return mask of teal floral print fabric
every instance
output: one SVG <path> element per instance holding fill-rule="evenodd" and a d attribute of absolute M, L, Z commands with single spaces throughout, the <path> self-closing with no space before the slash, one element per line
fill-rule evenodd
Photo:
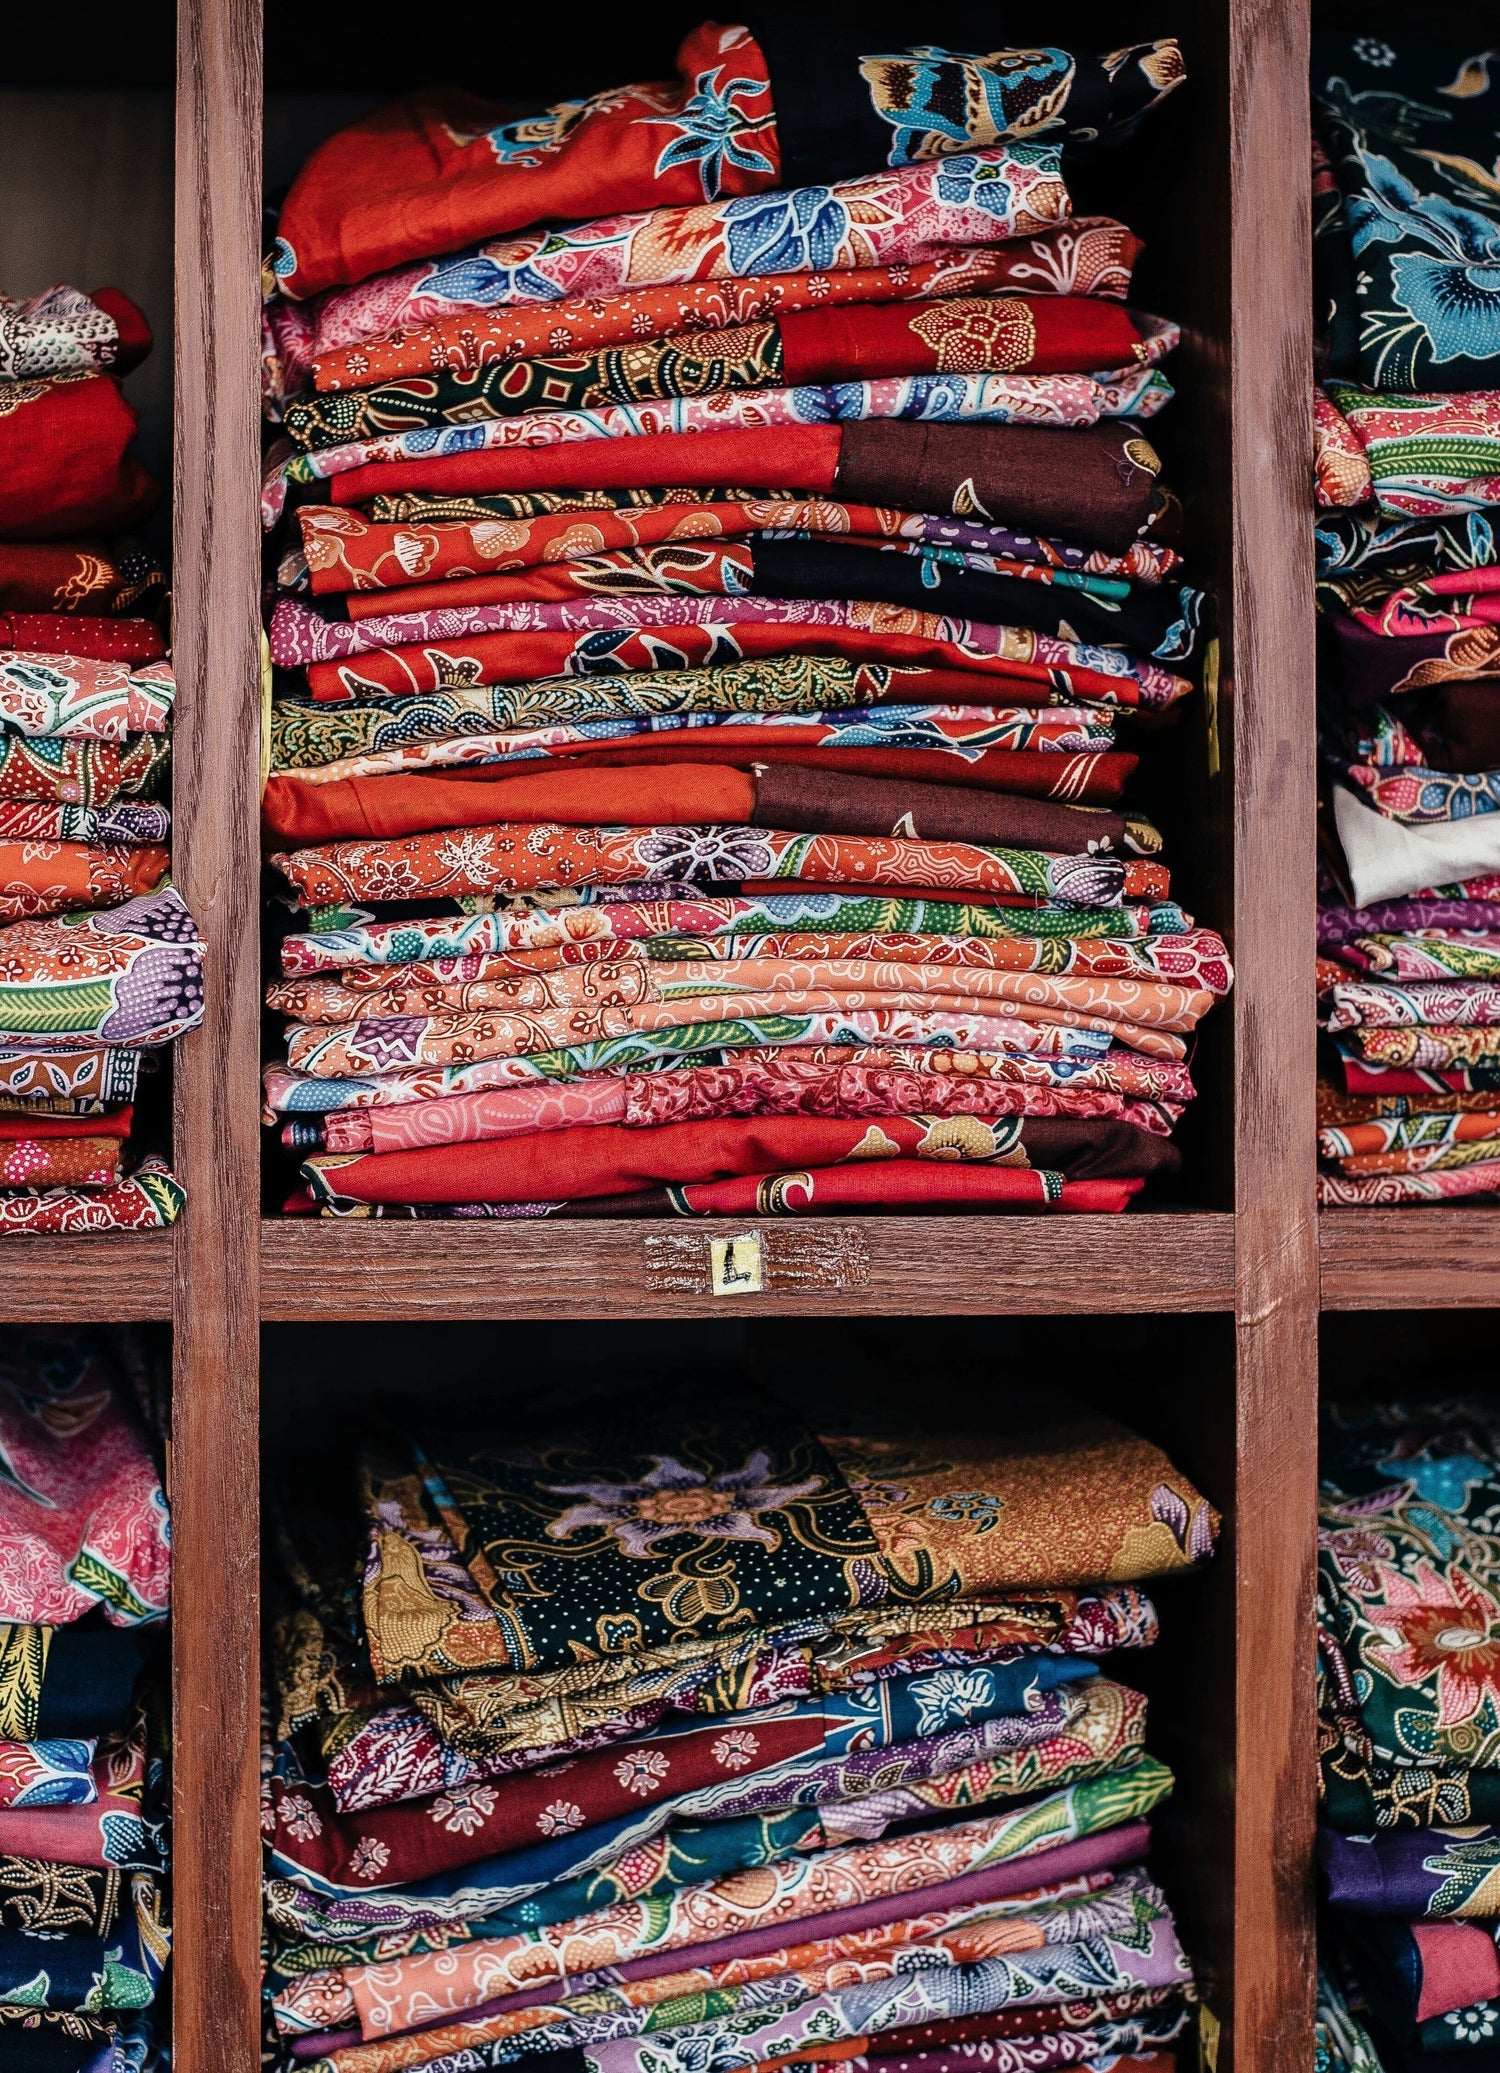
<path fill-rule="evenodd" d="M 1350 264 L 1330 252 L 1338 242 L 1335 204 L 1326 196 L 1319 212 L 1320 268 L 1334 372 L 1355 376 L 1370 388 L 1410 392 L 1470 390 L 1500 386 L 1500 55 L 1475 38 L 1475 49 L 1373 34 L 1327 33 L 1314 38 L 1313 90 L 1316 116 L 1342 198 L 1342 229 Z"/>
<path fill-rule="evenodd" d="M 1500 1416 L 1492 1403 L 1455 1401 L 1420 1407 L 1392 1404 L 1328 1413 L 1320 1510 L 1319 1599 L 1319 1702 L 1325 1818 L 1343 1832 L 1464 1825 L 1500 1819 Z"/>

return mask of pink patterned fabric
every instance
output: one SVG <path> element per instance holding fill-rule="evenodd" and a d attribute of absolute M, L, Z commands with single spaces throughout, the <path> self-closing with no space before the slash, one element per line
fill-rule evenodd
<path fill-rule="evenodd" d="M 145 1436 L 127 1406 L 123 1386 L 98 1341 L 87 1333 L 9 1332 L 0 1351 L 0 1621 L 61 1626 L 100 1606 L 115 1624 L 130 1625 L 164 1616 L 168 1601 L 169 1550 L 166 1502 Z"/>

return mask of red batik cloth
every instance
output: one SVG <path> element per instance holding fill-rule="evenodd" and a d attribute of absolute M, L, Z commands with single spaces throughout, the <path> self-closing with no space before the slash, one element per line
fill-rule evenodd
<path fill-rule="evenodd" d="M 155 662 L 167 656 L 167 645 L 159 627 L 151 620 L 120 617 L 92 617 L 79 614 L 0 611 L 0 648 L 35 653 L 139 664 Z"/>
<path fill-rule="evenodd" d="M 128 1105 L 111 1111 L 94 1114 L 26 1114 L 21 1105 L 8 1112 L 0 1110 L 0 1146 L 6 1140 L 45 1140 L 83 1137 L 123 1141 L 130 1134 L 134 1109 Z"/>
<path fill-rule="evenodd" d="M 1075 1170 L 1092 1179 L 1135 1176 L 1172 1161 L 1166 1142 L 1113 1119 L 1040 1118 L 1028 1126 L 970 1118 L 842 1119 L 796 1116 L 672 1123 L 657 1127 L 586 1126 L 511 1138 L 379 1154 L 317 1154 L 301 1168 L 314 1194 L 379 1203 L 537 1202 L 617 1195 L 667 1183 L 700 1183 L 856 1161 L 890 1165 L 1000 1161 L 1009 1170 L 1031 1169 L 1029 1136 L 1054 1171 Z"/>
<path fill-rule="evenodd" d="M 101 1188 L 115 1183 L 120 1175 L 121 1146 L 115 1138 L 14 1136 L 0 1130 L 0 1189 L 69 1187 L 74 1188 Z"/>
<path fill-rule="evenodd" d="M 766 61 L 748 31 L 705 22 L 686 37 L 678 53 L 678 80 L 628 86 L 528 121 L 496 126 L 501 112 L 478 96 L 453 88 L 432 89 L 391 102 L 326 140 L 303 165 L 281 211 L 273 264 L 281 292 L 300 300 L 336 283 L 356 282 L 413 258 L 448 251 L 545 220 L 576 221 L 611 211 L 699 204 L 711 195 L 747 195 L 779 184 L 780 158 Z M 725 127 L 717 149 L 693 147 L 693 116 L 707 95 L 722 107 Z"/>
<path fill-rule="evenodd" d="M 1083 426 L 1041 426 L 970 421 L 943 423 L 875 419 L 841 423 L 649 434 L 529 447 L 497 447 L 425 458 L 371 462 L 332 476 L 327 490 L 335 506 L 359 505 L 375 495 L 411 491 L 469 495 L 548 489 L 645 488 L 777 483 L 847 502 L 953 515 L 1122 553 L 1147 532 L 1160 531 L 1159 459 L 1134 422 L 1110 419 Z M 262 500 L 266 525 L 279 518 L 284 488 L 276 468 Z"/>
<path fill-rule="evenodd" d="M 0 539 L 44 540 L 82 531 L 118 532 L 138 524 L 155 505 L 160 491 L 130 448 L 136 432 L 136 414 L 111 376 L 79 371 L 38 380 L 0 383 Z"/>
<path fill-rule="evenodd" d="M 0 610 L 45 613 L 124 613 L 159 596 L 164 586 L 163 571 L 151 557 L 139 551 L 122 553 L 96 541 L 0 544 Z"/>
<path fill-rule="evenodd" d="M 162 1160 L 153 1156 L 143 1161 L 128 1178 L 102 1189 L 57 1188 L 28 1192 L 0 1192 L 0 1239 L 7 1233 L 74 1234 L 109 1230 L 162 1229 L 174 1223 L 185 1199 L 185 1192 Z"/>
<path fill-rule="evenodd" d="M 331 1113 L 324 1119 L 325 1148 L 332 1153 L 387 1153 L 616 1122 L 633 1128 L 717 1117 L 803 1113 L 846 1117 L 927 1114 L 995 1119 L 1014 1116 L 1116 1116 L 1163 1136 L 1170 1125 L 1158 1106 L 1102 1091 L 1018 1087 L 880 1067 L 824 1067 L 793 1059 L 729 1059 L 721 1066 L 679 1067 L 672 1071 L 592 1077 L 569 1083 L 545 1083 Z"/>
<path fill-rule="evenodd" d="M 1127 228 L 1108 219 L 1078 219 L 1028 238 L 1012 238 L 999 245 L 951 249 L 936 258 L 915 263 L 635 287 L 616 293 L 533 306 L 477 307 L 333 349 L 311 361 L 312 384 L 322 393 L 358 388 L 411 373 L 464 369 L 561 352 L 585 352 L 685 333 L 723 329 L 840 304 L 885 304 L 1022 289 L 1028 293 L 1124 299 L 1141 245 Z"/>

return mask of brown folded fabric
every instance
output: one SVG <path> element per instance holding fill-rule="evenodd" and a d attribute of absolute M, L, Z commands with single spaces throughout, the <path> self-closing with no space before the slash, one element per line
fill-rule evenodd
<path fill-rule="evenodd" d="M 1140 429 L 1127 421 L 1104 421 L 1081 429 L 996 424 L 979 421 L 928 424 L 896 420 L 867 420 L 843 425 L 835 481 L 835 493 L 844 500 L 1000 522 L 1015 530 L 1075 538 L 1112 551 L 1122 551 L 1144 533 L 1159 531 L 1151 523 L 1161 463 Z"/>
<path fill-rule="evenodd" d="M 884 834 L 1079 853 L 1093 844 L 1120 849 L 1127 823 L 1121 813 L 992 791 L 824 771 L 790 764 L 757 767 L 753 821 L 799 831 L 865 835 Z"/>
<path fill-rule="evenodd" d="M 1442 737 L 1441 743 L 1430 743 L 1429 752 L 1433 766 L 1465 774 L 1500 769 L 1500 686 L 1493 680 L 1449 683 L 1434 692 L 1437 721 Z"/>

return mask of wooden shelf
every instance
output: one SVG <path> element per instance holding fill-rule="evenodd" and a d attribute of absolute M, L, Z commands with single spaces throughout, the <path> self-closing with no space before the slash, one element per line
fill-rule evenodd
<path fill-rule="evenodd" d="M 172 1318 L 175 1234 L 169 1230 L 157 1232 L 111 1232 L 94 1235 L 8 1235 L 0 1244 L 0 1323 L 13 1324 L 44 1322 L 145 1322 Z"/>
<path fill-rule="evenodd" d="M 1130 1216 L 884 1217 L 797 1223 L 547 1220 L 534 1223 L 339 1223 L 270 1219 L 261 1223 L 261 1317 L 273 1321 L 328 1319 L 567 1319 L 587 1315 L 673 1318 L 720 1314 L 1073 1314 L 1234 1310 L 1234 1220 L 1231 1214 L 1192 1213 Z M 714 1295 L 711 1280 L 711 1242 L 752 1233 L 759 1239 L 762 1288 L 742 1295 Z"/>
<path fill-rule="evenodd" d="M 1319 1217 L 1321 1308 L 1330 1311 L 1500 1307 L 1500 1211 L 1476 1207 L 1418 1208 L 1332 1209 Z"/>

